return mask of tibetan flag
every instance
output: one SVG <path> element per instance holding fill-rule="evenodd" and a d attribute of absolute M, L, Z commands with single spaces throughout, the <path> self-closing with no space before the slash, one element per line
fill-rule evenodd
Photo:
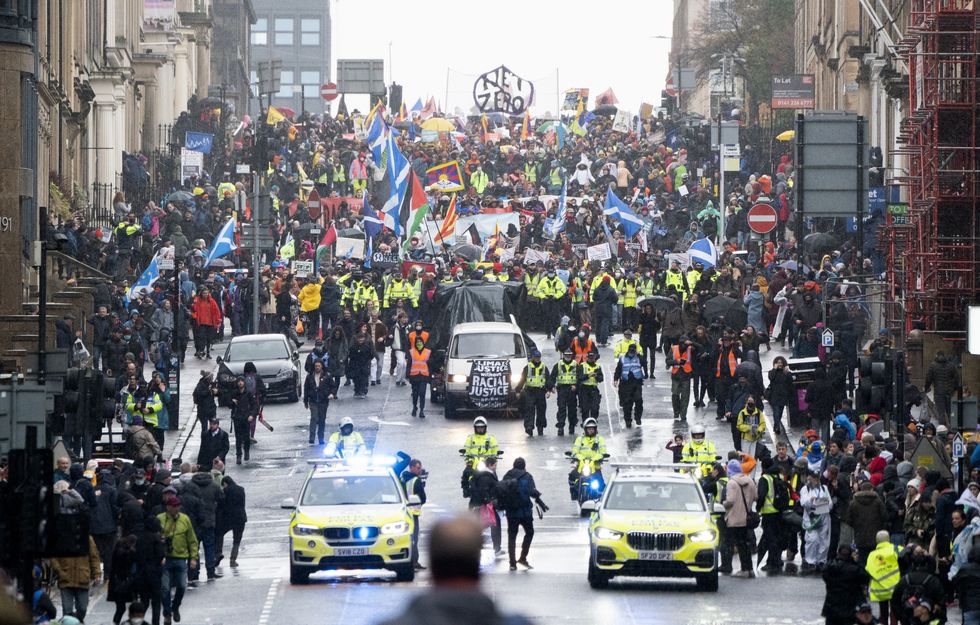
<path fill-rule="evenodd" d="M 445 238 L 455 234 L 455 225 L 458 220 L 457 203 L 457 197 L 454 193 L 444 219 L 435 240 L 442 242 Z"/>
<path fill-rule="evenodd" d="M 275 125 L 282 121 L 286 120 L 286 116 L 279 111 L 274 107 L 270 106 L 267 113 L 266 124 L 271 125 Z"/>
<path fill-rule="evenodd" d="M 521 127 L 520 134 L 520 138 L 523 142 L 528 139 L 530 132 L 530 121 L 529 112 L 525 111 Z"/>
<path fill-rule="evenodd" d="M 402 227 L 403 237 L 403 250 L 407 251 L 411 239 L 420 229 L 429 212 L 428 199 L 418 178 L 414 171 L 410 170 L 408 187 L 403 200 L 399 214 L 399 220 Z"/>
<path fill-rule="evenodd" d="M 464 189 L 462 174 L 458 160 L 454 160 L 426 169 L 426 182 L 427 186 L 434 186 L 444 192 L 460 191 Z"/>

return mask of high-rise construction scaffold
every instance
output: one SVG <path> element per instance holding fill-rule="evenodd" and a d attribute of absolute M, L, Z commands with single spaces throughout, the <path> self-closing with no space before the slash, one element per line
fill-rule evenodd
<path fill-rule="evenodd" d="M 980 9 L 980 0 L 911 0 L 907 33 L 898 47 L 909 67 L 909 114 L 902 124 L 899 140 L 908 159 L 908 174 L 898 179 L 908 188 L 908 219 L 891 216 L 885 239 L 889 254 L 888 279 L 895 296 L 905 296 L 905 330 L 911 329 L 913 322 L 921 321 L 926 331 L 938 332 L 952 339 L 963 339 L 966 328 L 966 305 L 976 302 L 980 293 L 980 174 L 978 170 L 980 138 Z"/>

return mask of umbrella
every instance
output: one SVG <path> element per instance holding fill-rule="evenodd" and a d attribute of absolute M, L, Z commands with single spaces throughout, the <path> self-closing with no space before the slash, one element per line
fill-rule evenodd
<path fill-rule="evenodd" d="M 739 329 L 744 328 L 747 322 L 747 314 L 746 309 L 742 301 L 723 295 L 719 295 L 712 298 L 706 302 L 703 311 L 703 316 L 708 323 L 719 320 L 725 325 L 734 329 Z"/>
<path fill-rule="evenodd" d="M 476 245 L 464 243 L 455 246 L 453 249 L 455 255 L 462 259 L 471 261 L 480 260 L 482 257 L 483 252 L 481 247 Z"/>
<path fill-rule="evenodd" d="M 792 271 L 798 271 L 799 267 L 798 263 L 792 260 L 788 260 L 781 263 L 779 265 L 780 268 Z"/>
<path fill-rule="evenodd" d="M 170 193 L 167 198 L 167 202 L 173 202 L 177 203 L 193 201 L 193 196 L 190 192 L 181 190 Z"/>
<path fill-rule="evenodd" d="M 637 302 L 637 306 L 642 309 L 645 305 L 649 304 L 652 305 L 655 312 L 664 312 L 679 307 L 678 303 L 673 298 L 659 295 L 655 295 L 641 298 Z"/>
<path fill-rule="evenodd" d="M 558 130 L 555 128 L 556 124 L 560 124 L 566 131 L 569 131 L 569 127 L 565 124 L 561 122 L 555 121 L 547 121 L 539 126 L 536 130 L 537 134 L 543 134 L 552 130 Z"/>
<path fill-rule="evenodd" d="M 421 127 L 424 130 L 440 132 L 450 132 L 455 130 L 456 128 L 454 124 L 443 118 L 433 117 L 422 122 Z"/>
<path fill-rule="evenodd" d="M 839 245 L 839 241 L 835 236 L 828 233 L 813 233 L 805 237 L 803 242 L 806 250 L 811 253 L 816 254 L 822 254 L 836 249 Z"/>
<path fill-rule="evenodd" d="M 413 123 L 412 121 L 406 121 L 400 121 L 393 124 L 393 127 L 400 130 L 409 130 Z"/>
<path fill-rule="evenodd" d="M 795 139 L 795 130 L 787 130 L 779 134 L 774 138 L 779 141 L 789 141 Z"/>
<path fill-rule="evenodd" d="M 294 110 L 287 106 L 278 106 L 280 107 L 275 107 L 279 112 L 288 118 L 292 119 L 296 115 Z"/>
<path fill-rule="evenodd" d="M 345 228 L 337 230 L 337 235 L 341 237 L 364 239 L 365 237 L 364 233 L 360 230 L 356 228 Z"/>
<path fill-rule="evenodd" d="M 222 258 L 218 258 L 211 261 L 208 268 L 225 269 L 230 268 L 235 266 L 233 262 L 227 259 Z"/>
<path fill-rule="evenodd" d="M 593 113 L 597 115 L 610 116 L 614 116 L 618 111 L 617 107 L 611 104 L 604 104 L 598 106 L 594 109 Z"/>

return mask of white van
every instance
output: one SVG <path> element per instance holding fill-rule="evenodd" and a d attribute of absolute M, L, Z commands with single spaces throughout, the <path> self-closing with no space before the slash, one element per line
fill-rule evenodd
<path fill-rule="evenodd" d="M 447 419 L 453 419 L 461 412 L 478 412 L 509 411 L 516 407 L 517 403 L 513 390 L 519 381 L 523 370 L 527 363 L 529 349 L 520 328 L 512 318 L 512 322 L 478 322 L 460 323 L 455 326 L 446 351 L 445 364 L 445 399 L 444 414 Z M 509 384 L 505 406 L 488 409 L 475 404 L 470 394 L 470 377 L 474 361 L 481 360 L 506 360 L 509 364 Z"/>

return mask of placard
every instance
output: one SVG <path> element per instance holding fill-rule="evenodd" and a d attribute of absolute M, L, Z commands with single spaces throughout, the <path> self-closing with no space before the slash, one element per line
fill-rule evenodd
<path fill-rule="evenodd" d="M 297 260 L 293 260 L 291 264 L 292 272 L 295 277 L 305 278 L 314 273 L 313 265 L 314 267 L 314 261 Z"/>
<path fill-rule="evenodd" d="M 538 263 L 547 263 L 550 258 L 550 252 L 543 252 L 529 248 L 525 250 L 524 260 L 527 265 L 533 262 Z"/>
<path fill-rule="evenodd" d="M 364 248 L 365 240 L 346 237 L 337 237 L 336 241 L 335 254 L 335 258 L 343 258 L 364 259 Z"/>
<path fill-rule="evenodd" d="M 396 266 L 401 262 L 397 252 L 389 251 L 377 251 L 373 253 L 371 261 L 373 268 L 384 269 Z"/>
<path fill-rule="evenodd" d="M 473 96 L 476 107 L 481 113 L 499 112 L 509 115 L 521 115 L 534 101 L 534 85 L 502 65 L 495 69 L 480 75 L 474 83 L 473 90 Z"/>
<path fill-rule="evenodd" d="M 632 114 L 628 111 L 620 109 L 616 113 L 613 124 L 612 129 L 618 132 L 627 133 L 631 131 L 632 127 Z"/>
<path fill-rule="evenodd" d="M 203 170 L 203 163 L 204 157 L 203 153 L 185 148 L 181 148 L 181 179 L 182 183 L 187 181 L 190 177 L 200 177 Z"/>
<path fill-rule="evenodd" d="M 589 261 L 600 261 L 612 259 L 611 251 L 607 243 L 603 243 L 597 245 L 589 246 L 587 249 L 587 256 Z"/>
<path fill-rule="evenodd" d="M 510 394 L 510 360 L 477 359 L 472 362 L 467 390 L 471 401 L 478 409 L 496 409 L 505 408 Z"/>

